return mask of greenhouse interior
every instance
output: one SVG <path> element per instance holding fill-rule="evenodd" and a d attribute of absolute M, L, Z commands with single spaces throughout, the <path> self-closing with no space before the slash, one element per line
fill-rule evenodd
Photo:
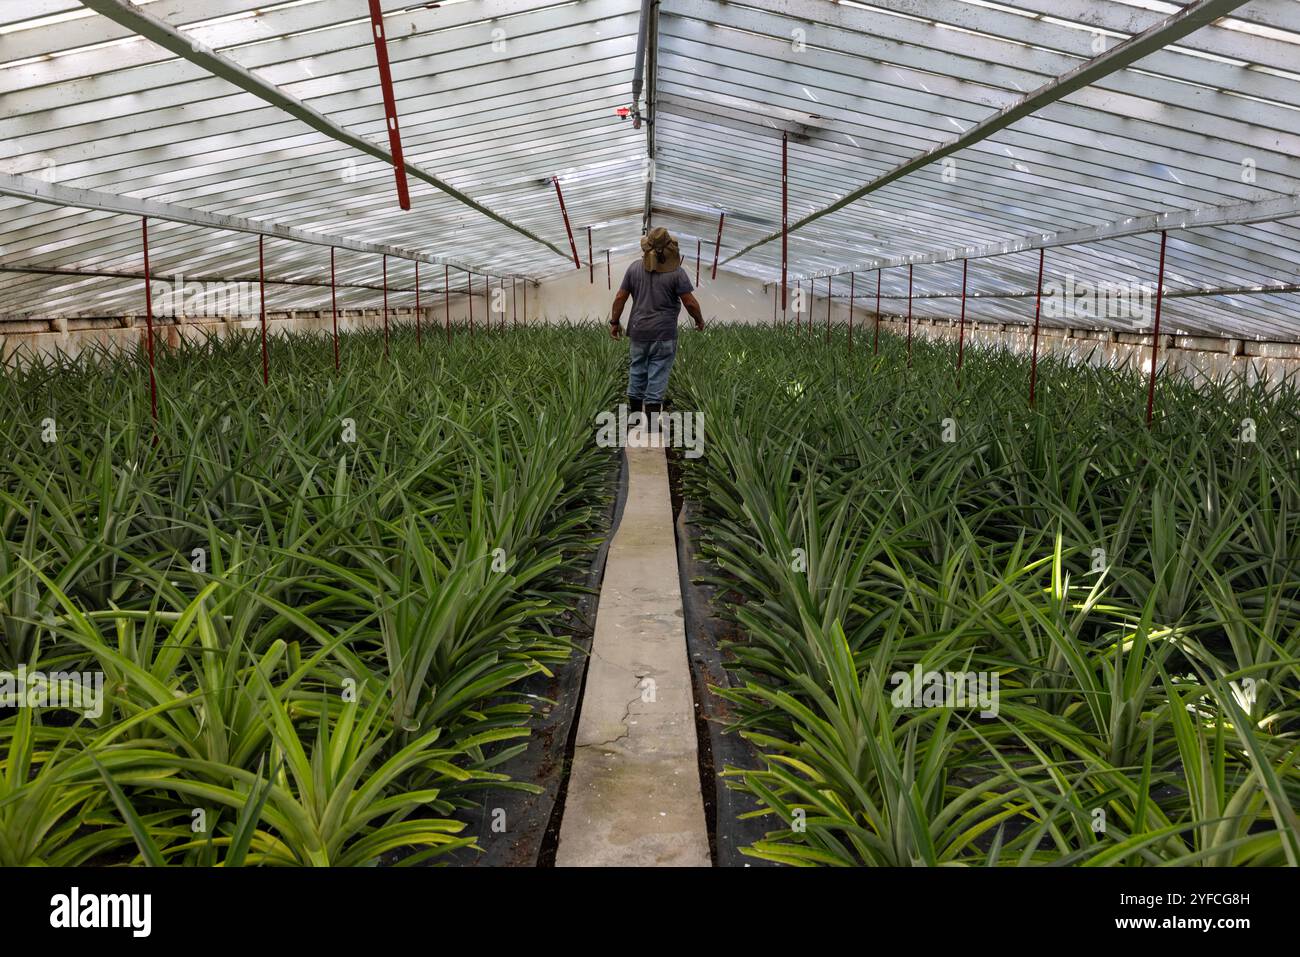
<path fill-rule="evenodd" d="M 1192 918 L 1249 928 L 1250 907 L 1229 898 L 1239 871 L 1300 864 L 1300 1 L 1255 0 L 6 0 L 0 12 L 0 429 L 0 865 L 93 876 L 220 868 L 445 868 L 765 868 L 783 884 L 796 867 L 995 868 L 997 875 L 1130 868 L 1235 869 L 1195 886 L 1224 898 Z M 107 926 L 89 876 L 49 914 L 52 927 Z M 1120 906 L 1107 889 L 1098 921 L 1166 913 Z"/>

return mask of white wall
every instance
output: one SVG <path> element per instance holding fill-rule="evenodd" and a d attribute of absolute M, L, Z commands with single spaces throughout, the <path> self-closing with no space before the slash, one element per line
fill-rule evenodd
<path fill-rule="evenodd" d="M 1163 369 L 1189 375 L 1218 377 L 1233 372 L 1245 375 L 1248 381 L 1300 374 L 1300 344 L 1262 342 L 1204 337 L 1162 336 L 1158 361 Z M 607 321 L 614 292 L 630 260 L 622 262 L 608 279 L 605 267 L 598 264 L 593 285 L 586 267 L 529 288 L 529 321 L 593 320 Z M 716 281 L 709 280 L 709 264 L 703 264 L 697 294 L 707 321 L 772 324 L 773 287 L 720 269 Z M 1043 326 L 1040 330 L 1039 354 L 1064 353 L 1083 361 L 1117 364 L 1126 361 L 1149 370 L 1150 335 Z M 967 322 L 966 339 L 969 348 L 995 347 L 1027 352 L 1031 348 L 1030 327 L 1009 324 Z M 916 337 L 957 339 L 958 329 L 955 320 L 915 318 L 912 329 Z M 875 321 L 874 312 L 859 305 L 854 311 L 855 341 L 869 345 Z M 824 335 L 827 313 L 825 297 L 813 297 L 800 321 L 807 323 L 811 314 L 815 334 Z M 884 316 L 880 328 L 900 337 L 906 334 L 906 319 Z M 835 300 L 830 312 L 833 325 L 847 324 L 850 313 L 844 300 Z M 688 272 L 694 280 L 694 261 L 687 262 Z"/>
<path fill-rule="evenodd" d="M 598 318 L 603 323 L 608 321 L 613 298 L 626 269 L 633 260 L 625 257 L 621 263 L 616 260 L 609 276 L 603 263 L 596 264 L 594 285 L 590 279 L 587 267 L 564 274 L 529 288 L 529 321 L 555 322 L 564 320 L 579 321 Z M 700 280 L 695 293 L 707 322 L 770 322 L 770 297 L 766 299 L 761 283 L 720 269 L 716 280 L 710 279 L 711 263 L 701 263 Z M 693 283 L 695 278 L 694 259 L 684 264 Z M 626 325 L 631 305 L 624 310 L 623 320 Z M 681 321 L 690 321 L 683 309 Z"/>
<path fill-rule="evenodd" d="M 1157 360 L 1162 370 L 1184 374 L 1194 380 L 1202 376 L 1218 378 L 1231 373 L 1244 375 L 1249 382 L 1264 379 L 1278 380 L 1287 376 L 1300 377 L 1300 344 L 1220 338 L 1162 335 Z M 1095 364 L 1118 364 L 1126 362 L 1149 372 L 1151 340 L 1150 334 L 1041 326 L 1039 338 L 1039 354 L 1059 353 Z M 967 321 L 965 332 L 967 348 L 1004 348 L 1018 353 L 1032 350 L 1032 326 L 1026 325 Z M 913 337 L 947 339 L 955 345 L 960 332 L 957 320 L 913 318 Z M 874 310 L 858 306 L 854 311 L 855 341 L 870 345 L 875 319 Z M 805 325 L 811 312 L 814 333 L 824 335 L 827 312 L 825 297 L 816 297 L 802 319 Z M 906 317 L 884 315 L 879 328 L 899 337 L 907 336 Z M 831 322 L 837 326 L 849 322 L 848 304 L 838 300 L 831 307 Z M 770 323 L 771 287 L 767 292 Z"/>
<path fill-rule="evenodd" d="M 1163 335 L 1159 356 L 1162 367 L 1192 375 L 1220 376 L 1230 372 L 1242 373 L 1250 380 L 1300 374 L 1300 344 Z M 143 316 L 94 319 L 29 319 L 0 323 L 0 360 L 10 362 L 35 353 L 77 352 L 90 342 L 133 349 L 144 338 L 145 326 Z M 593 284 L 585 267 L 528 287 L 526 316 L 521 283 L 518 304 L 520 323 L 571 321 L 607 322 L 614 293 L 630 258 L 614 264 L 609 278 L 602 263 L 597 265 Z M 709 278 L 710 263 L 703 263 L 696 293 L 707 321 L 769 325 L 773 320 L 772 286 L 720 269 L 716 281 Z M 1062 352 L 1096 362 L 1149 362 L 1150 335 L 1042 327 L 1039 353 Z M 155 321 L 159 345 L 175 345 L 180 339 L 202 333 L 223 335 L 238 327 L 257 328 L 256 316 L 233 321 L 189 316 L 181 322 Z M 1001 347 L 1019 351 L 1030 348 L 1029 327 L 1009 324 L 969 322 L 966 340 L 971 347 Z M 331 323 L 329 311 L 306 310 L 288 313 L 268 312 L 268 331 L 273 335 L 290 329 L 328 333 Z M 383 317 L 374 309 L 340 312 L 339 331 L 381 326 Z M 914 319 L 914 335 L 957 339 L 956 321 Z M 855 341 L 868 344 L 875 313 L 860 305 L 854 311 Z M 823 334 L 826 320 L 825 297 L 815 297 L 809 305 L 814 331 Z M 432 305 L 424 309 L 423 323 L 440 328 L 445 318 L 441 297 L 434 296 Z M 488 304 L 481 281 L 475 287 L 473 315 L 476 326 L 483 324 Z M 468 302 L 462 293 L 450 297 L 452 323 L 464 323 L 468 316 Z M 906 320 L 885 315 L 880 326 L 896 335 L 906 335 Z M 833 324 L 848 323 L 847 304 L 837 299 L 830 310 Z M 393 308 L 390 323 L 413 323 L 413 310 Z M 505 322 L 509 329 L 514 316 L 507 289 Z M 685 265 L 694 281 L 694 260 Z M 501 322 L 501 314 L 492 315 L 494 326 Z"/>
<path fill-rule="evenodd" d="M 75 354 L 95 345 L 131 351 L 146 341 L 146 319 L 142 314 L 118 317 L 41 319 L 35 318 L 0 322 L 0 363 L 19 362 L 37 355 Z M 260 326 L 260 316 L 217 317 L 207 316 L 187 316 L 180 321 L 170 318 L 154 318 L 155 343 L 160 347 L 174 347 L 183 339 L 201 340 L 205 336 L 223 337 L 240 329 L 257 330 Z M 268 335 L 274 336 L 290 331 L 330 334 L 334 323 L 330 310 L 299 310 L 288 312 L 267 310 Z M 383 328 L 382 312 L 372 309 L 339 310 L 338 327 L 340 333 L 356 330 Z M 430 331 L 442 330 L 447 315 L 441 295 L 433 297 L 434 305 L 421 308 L 421 323 Z M 465 323 L 469 315 L 468 298 L 461 293 L 449 296 L 451 323 Z M 473 320 L 480 328 L 489 310 L 481 279 L 474 291 Z M 415 323 L 414 309 L 392 307 L 389 316 L 390 327 Z M 512 319 L 507 288 L 505 302 L 507 326 Z M 491 316 L 494 327 L 502 321 L 499 313 Z"/>

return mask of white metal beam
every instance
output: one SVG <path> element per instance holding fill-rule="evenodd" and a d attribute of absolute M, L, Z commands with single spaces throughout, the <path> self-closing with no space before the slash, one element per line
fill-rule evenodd
<path fill-rule="evenodd" d="M 264 222 L 209 212 L 178 205 L 70 187 L 33 178 L 0 173 L 0 195 L 64 207 L 71 207 L 153 219 L 221 230 L 256 234 L 320 246 L 332 247 L 439 265 L 448 265 L 480 275 L 498 275 L 482 268 L 445 257 L 387 245 L 363 242 L 345 237 L 304 230 L 272 222 Z"/>
<path fill-rule="evenodd" d="M 387 148 L 349 131 L 293 95 L 264 80 L 228 58 L 212 50 L 126 0 L 83 0 L 84 5 L 188 61 L 275 106 L 321 133 L 346 144 L 361 152 L 392 164 L 393 157 Z M 560 248 L 475 200 L 410 160 L 403 163 L 408 174 L 431 185 L 485 216 L 562 256 L 566 255 Z"/>
<path fill-rule="evenodd" d="M 848 205 L 885 186 L 986 138 L 1000 130 L 1117 70 L 1123 69 L 1139 59 L 1172 43 L 1244 4 L 1248 0 L 1198 0 L 1155 25 L 1043 85 L 957 136 L 907 160 L 829 204 L 804 216 L 787 228 L 791 233 Z M 775 231 L 765 237 L 744 247 L 725 261 L 730 262 L 756 248 L 780 237 L 781 231 Z"/>
<path fill-rule="evenodd" d="M 813 278 L 908 265 L 932 264 L 1005 255 L 1025 251 L 1095 242 L 1161 231 L 1252 224 L 1300 216 L 1300 195 L 1269 200 L 1224 206 L 1172 211 L 1079 229 L 1027 237 L 975 247 L 970 246 L 923 254 L 870 261 L 828 273 L 823 272 L 798 278 Z"/>

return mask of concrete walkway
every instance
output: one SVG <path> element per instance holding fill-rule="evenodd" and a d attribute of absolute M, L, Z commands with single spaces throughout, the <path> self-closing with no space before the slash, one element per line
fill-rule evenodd
<path fill-rule="evenodd" d="M 663 449 L 627 448 L 629 488 L 620 524 L 612 541 L 599 600 L 596 625 L 556 857 L 557 866 L 711 866 L 700 787 L 693 696 L 686 646 L 666 460 Z"/>

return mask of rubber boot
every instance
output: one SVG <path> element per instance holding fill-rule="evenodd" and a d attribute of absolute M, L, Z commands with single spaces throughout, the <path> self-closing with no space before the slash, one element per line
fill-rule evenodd
<path fill-rule="evenodd" d="M 641 398 L 635 398 L 629 395 L 626 400 L 628 409 L 627 428 L 629 432 L 645 428 L 645 417 L 643 401 Z"/>
<path fill-rule="evenodd" d="M 661 422 L 661 413 L 664 405 L 660 402 L 644 402 L 644 411 L 647 422 L 647 428 L 650 439 L 650 448 L 662 447 L 662 442 L 658 439 Z"/>

